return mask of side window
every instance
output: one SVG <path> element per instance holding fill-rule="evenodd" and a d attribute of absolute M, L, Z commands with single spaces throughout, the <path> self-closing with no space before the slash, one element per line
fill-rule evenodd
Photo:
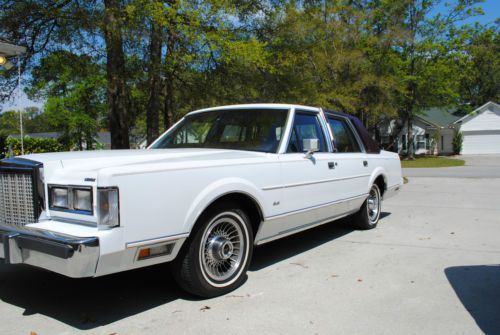
<path fill-rule="evenodd" d="M 238 125 L 232 125 L 228 124 L 230 125 L 225 125 L 220 140 L 220 142 L 241 142 L 244 137 L 245 139 L 245 136 L 246 128 L 242 128 L 242 126 Z"/>
<path fill-rule="evenodd" d="M 319 121 L 317 115 L 305 113 L 296 113 L 287 150 L 288 153 L 303 152 L 302 143 L 302 139 L 319 139 L 319 151 L 323 152 L 327 151 L 324 135 Z"/>
<path fill-rule="evenodd" d="M 351 128 L 349 126 L 345 120 L 329 117 L 328 122 L 331 128 L 333 134 L 334 140 L 334 147 L 336 150 L 336 152 L 344 153 L 355 152 L 361 152 L 358 142 L 356 140 Z"/>
<path fill-rule="evenodd" d="M 176 144 L 196 144 L 202 142 L 206 136 L 208 132 L 208 128 L 198 127 L 200 125 L 195 124 L 194 127 L 188 126 L 190 127 L 183 127 L 176 135 L 173 142 Z"/>

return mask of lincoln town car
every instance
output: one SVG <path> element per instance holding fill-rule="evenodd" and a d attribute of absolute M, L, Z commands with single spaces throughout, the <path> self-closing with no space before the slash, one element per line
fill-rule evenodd
<path fill-rule="evenodd" d="M 353 116 L 320 108 L 285 104 L 249 104 L 218 107 L 194 111 L 186 115 L 144 150 L 112 150 L 32 154 L 6 158 L 0 161 L 0 261 L 9 264 L 27 264 L 74 278 L 102 276 L 123 271 L 169 262 L 169 269 L 181 287 L 195 295 L 206 297 L 222 295 L 242 285 L 255 247 L 295 233 L 348 216 L 358 229 L 371 229 L 376 227 L 381 214 L 382 201 L 396 194 L 402 186 L 400 161 L 397 154 L 381 150 L 358 119 Z"/>

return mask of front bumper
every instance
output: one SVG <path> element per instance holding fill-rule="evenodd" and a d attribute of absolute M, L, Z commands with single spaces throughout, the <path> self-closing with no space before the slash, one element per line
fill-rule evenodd
<path fill-rule="evenodd" d="M 0 225 L 0 261 L 10 264 L 26 264 L 42 268 L 74 278 L 87 277 L 95 276 L 99 257 L 99 239 L 96 237 L 88 237 L 84 238 L 59 234 L 43 230 L 38 230 L 26 227 L 6 225 Z"/>

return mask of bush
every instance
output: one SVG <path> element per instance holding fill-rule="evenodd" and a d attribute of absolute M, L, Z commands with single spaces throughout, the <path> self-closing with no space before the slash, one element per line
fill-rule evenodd
<path fill-rule="evenodd" d="M 452 142 L 454 154 L 459 155 L 462 149 L 463 141 L 463 134 L 459 130 L 455 130 Z"/>
<path fill-rule="evenodd" d="M 24 154 L 38 153 L 55 152 L 63 151 L 67 150 L 57 139 L 47 138 L 40 138 L 24 137 Z M 21 140 L 18 138 L 13 138 L 11 137 L 6 140 L 1 154 L 7 157 L 9 154 L 9 146 L 12 146 L 13 154 L 16 156 L 21 155 Z"/>

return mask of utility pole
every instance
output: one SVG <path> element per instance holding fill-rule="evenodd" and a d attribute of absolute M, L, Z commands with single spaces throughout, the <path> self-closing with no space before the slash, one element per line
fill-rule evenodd
<path fill-rule="evenodd" d="M 17 57 L 18 63 L 18 88 L 17 103 L 19 111 L 20 121 L 20 125 L 21 145 L 21 154 L 24 155 L 24 138 L 23 125 L 22 108 L 20 107 L 21 91 L 21 67 L 20 56 Z"/>

